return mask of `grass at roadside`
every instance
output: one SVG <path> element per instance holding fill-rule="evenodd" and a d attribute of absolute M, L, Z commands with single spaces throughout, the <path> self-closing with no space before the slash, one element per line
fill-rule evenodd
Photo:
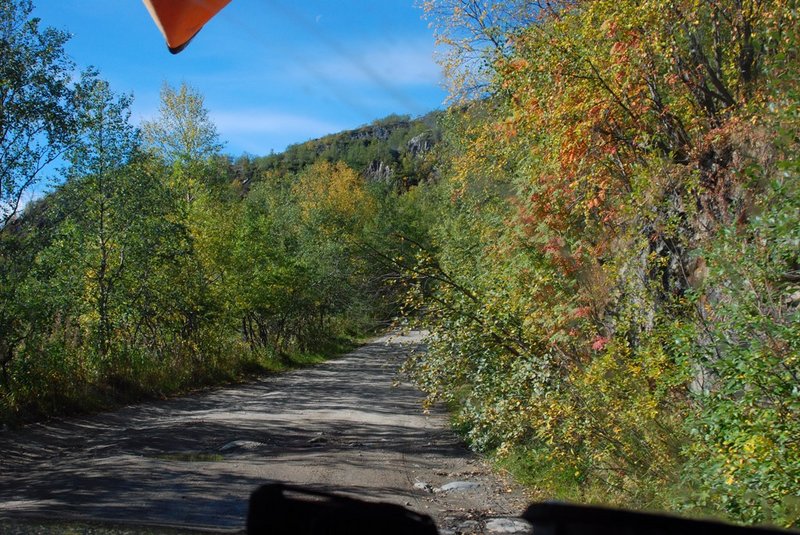
<path fill-rule="evenodd" d="M 546 444 L 538 444 L 518 445 L 508 450 L 502 450 L 491 444 L 486 444 L 482 449 L 471 440 L 472 425 L 464 409 L 469 391 L 467 387 L 455 388 L 453 399 L 446 403 L 452 427 L 471 449 L 475 450 L 498 470 L 507 474 L 515 481 L 525 487 L 531 501 L 547 501 L 552 500 L 575 503 L 613 506 L 660 511 L 668 509 L 666 501 L 650 501 L 646 503 L 625 503 L 606 486 L 588 477 L 588 471 L 576 462 L 554 457 Z"/>
<path fill-rule="evenodd" d="M 117 366 L 114 373 L 70 374 L 69 380 L 54 377 L 52 383 L 27 392 L 0 392 L 0 426 L 15 427 L 51 417 L 99 412 L 128 404 L 155 399 L 164 399 L 217 387 L 245 382 L 260 376 L 275 374 L 319 364 L 347 353 L 366 341 L 368 337 L 355 336 L 333 338 L 323 341 L 314 350 L 283 353 L 233 346 L 217 355 L 194 355 L 180 360 L 178 365 L 165 366 L 151 360 L 132 360 L 124 366 Z"/>
<path fill-rule="evenodd" d="M 49 521 L 39 520 L 8 520 L 0 519 L 0 531 L 5 535 L 208 535 L 214 533 L 232 533 L 228 531 L 219 531 L 197 530 L 145 525 L 140 526 L 104 523 L 100 522 Z"/>

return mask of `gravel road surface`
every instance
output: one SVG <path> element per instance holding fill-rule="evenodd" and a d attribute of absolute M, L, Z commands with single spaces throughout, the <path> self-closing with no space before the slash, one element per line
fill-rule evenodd
<path fill-rule="evenodd" d="M 409 384 L 397 384 L 397 369 L 409 352 L 422 350 L 420 334 L 381 337 L 345 356 L 316 367 L 265 378 L 259 381 L 182 398 L 127 407 L 117 411 L 84 417 L 54 420 L 13 431 L 0 431 L 0 531 L 23 533 L 28 519 L 111 521 L 124 526 L 151 525 L 238 532 L 243 529 L 249 494 L 264 482 L 282 481 L 369 500 L 393 502 L 433 516 L 442 533 L 514 533 L 514 522 L 506 519 L 522 512 L 526 502 L 522 492 L 467 451 L 449 427 L 447 416 L 439 407 L 425 415 L 421 406 L 422 395 Z M 495 532 L 493 526 L 506 526 Z"/>

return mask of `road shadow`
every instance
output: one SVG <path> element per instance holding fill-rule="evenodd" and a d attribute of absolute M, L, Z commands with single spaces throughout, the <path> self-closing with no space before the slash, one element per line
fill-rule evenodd
<path fill-rule="evenodd" d="M 73 514 L 89 518 L 162 520 L 183 525 L 230 527 L 242 526 L 248 494 L 262 483 L 279 480 L 290 481 L 299 473 L 319 490 L 375 499 L 416 500 L 411 481 L 377 484 L 379 473 L 408 473 L 410 462 L 418 470 L 435 470 L 446 459 L 469 457 L 469 452 L 449 428 L 441 407 L 434 407 L 431 414 L 422 414 L 422 393 L 406 383 L 398 382 L 397 369 L 410 352 L 424 350 L 419 343 L 405 344 L 383 340 L 367 345 L 342 358 L 315 367 L 266 378 L 243 385 L 171 400 L 127 407 L 117 411 L 79 418 L 59 419 L 0 434 L 0 515 L 34 515 Z"/>

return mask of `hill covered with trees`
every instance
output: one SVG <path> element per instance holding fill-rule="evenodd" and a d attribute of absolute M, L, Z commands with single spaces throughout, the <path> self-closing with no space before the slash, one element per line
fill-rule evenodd
<path fill-rule="evenodd" d="M 331 162 L 341 161 L 360 173 L 369 181 L 382 181 L 403 189 L 415 185 L 422 179 L 429 179 L 432 170 L 423 157 L 441 140 L 441 130 L 439 123 L 442 112 L 433 112 L 413 120 L 408 116 L 393 115 L 354 130 L 346 131 L 288 147 L 285 152 L 255 159 L 255 167 L 263 172 L 296 173 L 321 160 Z"/>

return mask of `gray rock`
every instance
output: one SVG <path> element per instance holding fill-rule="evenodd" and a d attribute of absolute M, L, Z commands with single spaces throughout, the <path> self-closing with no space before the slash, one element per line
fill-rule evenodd
<path fill-rule="evenodd" d="M 472 490 L 480 487 L 480 483 L 475 482 L 463 481 L 454 481 L 441 486 L 439 489 L 435 489 L 439 492 L 458 491 L 463 491 Z"/>
<path fill-rule="evenodd" d="M 328 439 L 323 436 L 321 434 L 312 438 L 308 441 L 308 444 L 324 444 L 328 442 Z"/>
<path fill-rule="evenodd" d="M 415 158 L 430 151 L 434 144 L 430 133 L 424 132 L 407 141 L 407 149 L 411 154 Z"/>
<path fill-rule="evenodd" d="M 388 164 L 381 160 L 373 160 L 364 171 L 364 174 L 367 180 L 373 182 L 383 182 L 388 183 L 394 175 L 394 171 Z"/>
<path fill-rule="evenodd" d="M 485 534 L 503 534 L 520 535 L 532 533 L 532 526 L 524 520 L 519 518 L 506 517 L 502 518 L 496 518 L 488 519 L 485 524 Z"/>
<path fill-rule="evenodd" d="M 464 535 L 481 534 L 482 532 L 481 526 L 479 522 L 474 520 L 468 520 L 461 523 L 456 529 L 456 533 Z"/>
<path fill-rule="evenodd" d="M 237 440 L 228 443 L 222 446 L 219 451 L 225 453 L 223 452 L 242 451 L 250 451 L 258 449 L 264 446 L 264 444 L 259 442 L 243 440 Z"/>
<path fill-rule="evenodd" d="M 418 481 L 413 484 L 414 489 L 425 491 L 430 493 L 434 492 L 433 486 L 426 482 Z"/>

